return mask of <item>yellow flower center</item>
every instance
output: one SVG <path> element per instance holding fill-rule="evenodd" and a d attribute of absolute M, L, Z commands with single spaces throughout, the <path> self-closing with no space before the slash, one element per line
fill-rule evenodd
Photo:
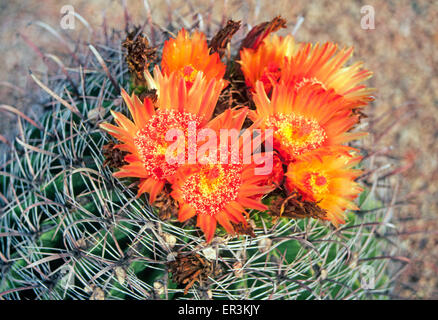
<path fill-rule="evenodd" d="M 154 152 L 152 152 L 156 155 L 165 155 L 167 149 L 167 145 L 160 144 L 162 145 L 157 145 Z"/>
<path fill-rule="evenodd" d="M 310 191 L 311 191 L 314 196 L 315 200 L 320 200 L 319 197 L 329 192 L 329 182 L 328 178 L 325 174 L 324 172 L 312 172 L 307 174 L 305 180 L 305 184 L 309 190 Z"/>
<path fill-rule="evenodd" d="M 184 200 L 197 211 L 198 214 L 207 214 L 213 216 L 218 213 L 230 202 L 236 199 L 241 186 L 241 179 L 242 165 L 236 164 L 212 164 L 208 165 L 204 165 L 200 171 L 190 176 L 185 182 L 181 188 Z"/>
<path fill-rule="evenodd" d="M 179 74 L 183 77 L 187 84 L 187 88 L 191 88 L 196 77 L 198 73 L 198 69 L 197 71 L 193 66 L 193 65 L 190 64 L 183 67 L 179 70 Z"/>
<path fill-rule="evenodd" d="M 286 158 L 292 158 L 319 147 L 327 140 L 327 135 L 325 131 L 316 120 L 293 114 L 282 114 L 280 113 L 268 118 L 265 123 L 266 127 L 274 130 L 274 147 L 278 149 Z"/>

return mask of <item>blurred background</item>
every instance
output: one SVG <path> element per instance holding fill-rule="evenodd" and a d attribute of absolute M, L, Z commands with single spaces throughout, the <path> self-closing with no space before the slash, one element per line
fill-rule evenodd
<path fill-rule="evenodd" d="M 0 66 L 0 105 L 13 106 L 31 117 L 37 117 L 35 103 L 32 99 L 23 99 L 22 95 L 38 89 L 29 77 L 29 69 L 43 78 L 50 74 L 54 59 L 49 56 L 55 52 L 58 58 L 68 54 L 72 47 L 58 37 L 58 32 L 69 40 L 87 42 L 92 41 L 96 30 L 106 23 L 108 30 L 112 28 L 123 32 L 127 16 L 123 9 L 125 4 L 131 22 L 141 26 L 145 23 L 149 7 L 154 23 L 166 28 L 172 20 L 175 25 L 199 23 L 201 27 L 210 23 L 216 31 L 227 19 L 253 21 L 253 25 L 280 15 L 288 21 L 289 32 L 299 23 L 299 29 L 296 33 L 296 41 L 317 42 L 333 41 L 342 46 L 355 46 L 353 61 L 365 61 L 365 67 L 375 73 L 367 85 L 376 88 L 375 100 L 365 112 L 370 116 L 368 123 L 377 133 L 372 142 L 382 147 L 390 156 L 399 160 L 397 191 L 398 200 L 413 203 L 396 211 L 399 232 L 411 262 L 400 276 L 396 290 L 396 296 L 411 299 L 438 299 L 438 143 L 438 76 L 438 3 L 433 0 L 400 0 L 396 1 L 370 0 L 359 1 L 301 0 L 249 0 L 245 1 L 221 0 L 214 1 L 160 0 L 93 0 L 25 0 L 21 1 L 1 1 L 0 6 L 0 55 L 2 59 Z M 0 151 L 7 152 L 7 141 L 12 139 L 16 131 L 16 117 L 9 111 L 0 116 Z M 70 4 L 79 15 L 74 29 L 63 30 L 59 24 L 62 18 L 61 7 Z M 374 29 L 363 29 L 360 22 L 369 11 L 370 5 L 374 12 Z M 200 21 L 197 12 L 204 13 Z"/>

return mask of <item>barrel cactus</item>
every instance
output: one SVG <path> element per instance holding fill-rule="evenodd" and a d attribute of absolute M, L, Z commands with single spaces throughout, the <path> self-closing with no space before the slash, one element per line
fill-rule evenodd
<path fill-rule="evenodd" d="M 40 118 L 32 120 L 24 115 L 19 116 L 19 135 L 11 146 L 11 152 L 3 156 L 0 180 L 0 264 L 1 268 L 0 297 L 4 299 L 342 299 L 378 299 L 390 297 L 396 268 L 392 262 L 397 259 L 398 248 L 386 234 L 392 227 L 392 189 L 387 176 L 369 170 L 355 176 L 350 188 L 360 184 L 363 190 L 356 200 L 357 208 L 346 211 L 341 218 L 327 219 L 327 212 L 318 201 L 311 201 L 293 188 L 274 188 L 264 194 L 260 204 L 269 210 L 246 209 L 246 220 L 231 227 L 199 228 L 194 219 L 178 219 L 180 204 L 172 192 L 172 185 L 164 184 L 151 202 L 151 192 L 142 194 L 139 179 L 114 175 L 127 165 L 129 153 L 116 139 L 107 133 L 120 113 L 129 118 L 128 103 L 154 103 L 162 92 L 151 84 L 155 81 L 153 74 L 165 54 L 163 47 L 164 41 L 177 37 L 176 32 L 148 24 L 146 30 L 131 25 L 127 32 L 105 33 L 91 44 L 81 47 L 66 65 L 75 65 L 67 70 L 61 67 L 64 76 L 50 79 L 46 83 L 31 73 L 47 102 Z M 267 35 L 285 27 L 285 20 L 278 18 L 259 24 L 246 33 L 246 24 L 231 20 L 219 30 L 206 32 L 210 54 L 216 54 L 219 62 L 224 64 L 224 74 L 227 84 L 214 102 L 214 116 L 218 116 L 237 106 L 245 106 L 254 112 L 262 101 L 260 90 L 270 91 L 276 79 L 276 65 L 257 84 L 245 69 L 253 70 L 259 64 L 251 62 L 250 51 L 258 48 Z M 352 146 L 363 155 L 362 162 L 352 164 L 357 168 L 368 168 L 371 162 L 390 160 L 372 155 L 362 141 L 356 140 L 347 144 L 342 140 L 343 152 Z M 185 75 L 191 86 L 197 85 L 190 69 Z M 357 120 L 363 111 L 359 108 L 348 113 Z M 343 51 L 339 59 L 348 58 L 352 52 Z M 366 104 L 369 97 L 366 91 L 360 104 Z M 323 55 L 335 47 L 321 47 Z M 303 87 L 321 84 L 303 83 Z M 246 119 L 244 127 L 252 126 Z M 287 173 L 282 180 L 291 179 Z M 280 163 L 282 173 L 286 165 Z M 230 41 L 233 36 L 240 41 Z"/>

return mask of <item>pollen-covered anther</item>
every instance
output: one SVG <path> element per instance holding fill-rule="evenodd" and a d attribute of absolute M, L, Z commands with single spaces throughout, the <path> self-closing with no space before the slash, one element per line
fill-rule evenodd
<path fill-rule="evenodd" d="M 196 115 L 189 113 L 179 112 L 172 110 L 166 110 L 162 111 L 158 111 L 148 122 L 145 127 L 138 131 L 134 139 L 134 143 L 140 156 L 145 169 L 151 175 L 156 179 L 161 180 L 173 175 L 176 171 L 179 165 L 176 161 L 171 163 L 166 159 L 166 155 L 168 148 L 175 141 L 166 141 L 166 134 L 171 129 L 180 129 L 184 134 L 184 157 L 187 158 L 187 141 L 189 124 L 195 124 L 195 128 L 199 126 L 200 120 Z"/>
<path fill-rule="evenodd" d="M 274 138 L 281 149 L 294 156 L 296 156 L 315 149 L 321 146 L 327 140 L 327 135 L 325 131 L 316 120 L 299 115 L 279 113 L 268 118 L 265 123 L 266 127 L 269 128 L 274 129 Z"/>
<path fill-rule="evenodd" d="M 213 216 L 219 212 L 230 202 L 237 198 L 241 184 L 241 179 L 242 165 L 236 164 L 215 164 L 213 165 L 206 165 L 201 171 L 190 176 L 181 188 L 184 200 L 188 203 L 200 214 L 205 214 Z"/>

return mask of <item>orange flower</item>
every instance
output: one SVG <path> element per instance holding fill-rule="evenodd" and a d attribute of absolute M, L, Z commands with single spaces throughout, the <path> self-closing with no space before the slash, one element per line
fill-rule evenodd
<path fill-rule="evenodd" d="M 356 210 L 360 209 L 352 202 L 362 190 L 359 185 L 354 180 L 361 174 L 361 170 L 352 169 L 352 167 L 359 163 L 362 158 L 348 155 L 334 148 L 329 151 L 317 151 L 300 157 L 294 162 L 289 164 L 286 176 L 286 187 L 290 192 L 297 191 L 303 196 L 303 200 L 317 202 L 318 206 L 325 210 L 327 214 L 326 218 L 332 222 L 335 226 L 345 223 L 345 209 Z"/>
<path fill-rule="evenodd" d="M 294 85 L 297 90 L 306 83 L 318 83 L 326 90 L 332 89 L 338 94 L 343 96 L 352 107 L 356 107 L 364 105 L 373 100 L 370 94 L 374 90 L 359 84 L 372 76 L 372 72 L 362 69 L 363 62 L 358 62 L 347 67 L 343 66 L 352 55 L 354 48 L 343 49 L 339 51 L 337 45 L 332 43 L 327 43 L 321 46 L 317 43 L 314 47 L 310 44 L 303 45 L 301 49 L 292 57 L 285 62 L 281 70 L 280 81 L 289 84 Z"/>
<path fill-rule="evenodd" d="M 210 161 L 204 164 L 199 163 L 182 167 L 178 170 L 177 177 L 172 185 L 172 197 L 178 201 L 180 208 L 178 219 L 182 222 L 197 215 L 197 225 L 204 232 L 207 243 L 212 240 L 218 222 L 229 234 L 235 234 L 233 223 L 236 224 L 241 223 L 246 226 L 247 222 L 243 214 L 247 214 L 246 208 L 261 210 L 267 210 L 266 206 L 261 203 L 261 197 L 274 188 L 270 186 L 261 186 L 262 182 L 266 180 L 266 175 L 255 175 L 256 163 L 245 164 L 240 155 L 239 159 L 229 156 L 227 164 L 222 161 Z M 247 114 L 247 110 L 233 111 L 229 109 L 222 116 L 209 127 L 217 132 L 221 129 L 233 129 L 240 130 Z M 248 142 L 241 136 L 238 140 L 240 154 L 243 144 Z M 232 150 L 236 146 L 230 141 L 220 146 L 229 146 L 228 150 Z"/>
<path fill-rule="evenodd" d="M 285 84 L 278 84 L 274 87 L 271 100 L 268 97 L 260 80 L 256 86 L 256 91 L 253 97 L 257 110 L 250 117 L 263 129 L 272 129 L 274 138 L 274 149 L 278 151 L 286 163 L 303 154 L 317 149 L 341 144 L 364 135 L 363 133 L 354 133 L 348 132 L 358 120 L 357 116 L 351 114 L 351 110 L 345 107 L 344 99 L 339 95 L 335 94 L 333 90 L 326 91 L 320 85 L 307 83 L 298 91 Z"/>
<path fill-rule="evenodd" d="M 181 77 L 185 79 L 187 87 L 191 87 L 198 72 L 203 72 L 208 82 L 212 79 L 220 80 L 224 76 L 226 67 L 221 61 L 217 52 L 210 55 L 205 35 L 203 33 L 196 31 L 191 36 L 182 28 L 175 39 L 166 40 L 163 49 L 161 66 L 163 74 L 168 75 L 175 72 Z"/>
<path fill-rule="evenodd" d="M 266 175 L 266 180 L 261 184 L 266 185 L 270 185 L 274 187 L 278 187 L 282 185 L 283 184 L 284 176 L 283 162 L 279 156 L 278 157 L 277 153 L 273 153 L 272 170 L 271 174 Z"/>
<path fill-rule="evenodd" d="M 133 121 L 120 113 L 111 111 L 118 126 L 106 123 L 101 124 L 101 128 L 107 131 L 121 142 L 117 147 L 130 153 L 124 159 L 129 163 L 122 167 L 120 171 L 114 173 L 114 177 L 133 177 L 140 178 L 138 197 L 145 192 L 149 193 L 151 204 L 166 182 L 172 181 L 178 167 L 178 163 L 169 163 L 166 159 L 167 147 L 174 141 L 166 141 L 166 133 L 171 129 L 179 129 L 185 134 L 186 142 L 188 137 L 188 123 L 193 123 L 196 129 L 206 126 L 212 115 L 220 93 L 223 87 L 223 80 L 217 81 L 213 79 L 207 82 L 202 72 L 198 73 L 190 90 L 186 86 L 185 81 L 174 72 L 168 76 L 163 76 L 156 67 L 155 72 L 155 84 L 158 89 L 158 97 L 156 111 L 150 99 L 145 99 L 143 104 L 134 93 L 131 97 L 123 90 L 122 95 L 130 111 Z"/>
<path fill-rule="evenodd" d="M 285 37 L 281 37 L 277 35 L 269 35 L 256 50 L 249 48 L 245 48 L 240 51 L 241 60 L 239 62 L 245 78 L 247 86 L 254 91 L 256 82 L 259 80 L 263 83 L 267 94 L 271 91 L 273 83 L 277 82 L 279 78 L 286 59 L 294 55 L 297 51 L 299 46 L 295 42 L 293 37 L 289 35 Z"/>

